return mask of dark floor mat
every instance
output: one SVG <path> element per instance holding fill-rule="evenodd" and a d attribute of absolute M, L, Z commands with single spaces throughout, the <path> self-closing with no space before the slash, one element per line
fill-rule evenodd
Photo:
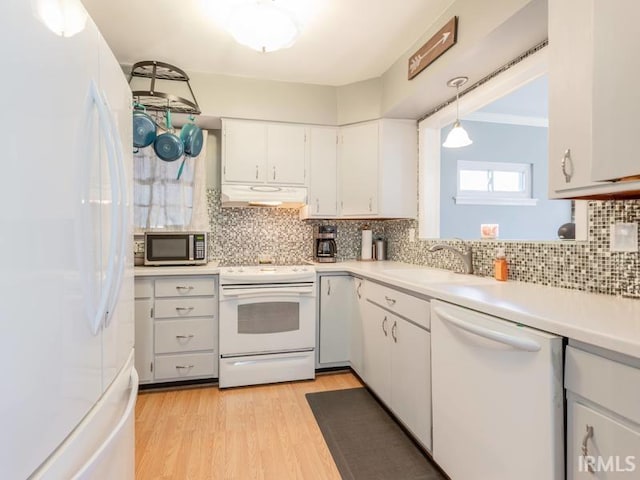
<path fill-rule="evenodd" d="M 406 434 L 380 405 L 367 389 L 363 388 L 313 393 L 308 393 L 306 397 L 343 480 L 445 480 L 446 478 L 419 450 Z"/>

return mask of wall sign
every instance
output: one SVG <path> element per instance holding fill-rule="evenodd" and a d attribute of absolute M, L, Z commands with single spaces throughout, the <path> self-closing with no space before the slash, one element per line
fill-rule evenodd
<path fill-rule="evenodd" d="M 414 54 L 409 58 L 408 67 L 408 79 L 410 80 L 416 76 L 429 65 L 456 43 L 457 39 L 457 24 L 458 17 L 453 17 Z"/>

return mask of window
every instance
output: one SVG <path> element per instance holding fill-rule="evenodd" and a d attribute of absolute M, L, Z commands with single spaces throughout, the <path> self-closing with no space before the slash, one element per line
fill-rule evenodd
<path fill-rule="evenodd" d="M 526 205 L 533 206 L 537 204 L 537 199 L 532 198 L 532 164 L 497 162 L 486 162 L 457 160 L 457 194 L 455 198 L 456 204 L 479 205 Z"/>

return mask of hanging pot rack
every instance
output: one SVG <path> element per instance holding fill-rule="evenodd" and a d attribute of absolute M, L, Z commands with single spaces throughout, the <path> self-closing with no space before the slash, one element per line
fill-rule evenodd
<path fill-rule="evenodd" d="M 142 106 L 151 111 L 162 112 L 169 110 L 174 113 L 180 113 L 194 115 L 199 115 L 201 111 L 189 82 L 189 78 L 186 72 L 175 66 L 167 63 L 156 61 L 143 61 L 133 64 L 129 79 L 129 84 L 134 77 L 148 78 L 150 82 L 149 90 L 138 90 L 132 91 L 134 102 Z M 191 95 L 191 100 L 175 95 L 163 92 L 159 92 L 155 88 L 157 80 L 165 80 L 181 82 L 185 82 Z"/>

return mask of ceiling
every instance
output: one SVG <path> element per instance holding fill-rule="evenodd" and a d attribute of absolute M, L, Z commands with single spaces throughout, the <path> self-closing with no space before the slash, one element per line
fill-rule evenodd
<path fill-rule="evenodd" d="M 274 0 L 290 3 L 299 9 L 299 18 L 303 26 L 301 36 L 291 48 L 263 54 L 237 44 L 222 26 L 231 4 L 242 0 L 82 0 L 88 11 L 97 24 L 121 64 L 130 64 L 143 60 L 157 60 L 171 63 L 188 72 L 199 72 L 234 75 L 282 81 L 338 86 L 380 76 L 404 53 L 410 48 L 454 0 Z"/>
<path fill-rule="evenodd" d="M 479 112 L 488 113 L 513 115 L 527 117 L 546 119 L 548 118 L 548 75 L 543 75 L 505 96 L 478 110 Z"/>

